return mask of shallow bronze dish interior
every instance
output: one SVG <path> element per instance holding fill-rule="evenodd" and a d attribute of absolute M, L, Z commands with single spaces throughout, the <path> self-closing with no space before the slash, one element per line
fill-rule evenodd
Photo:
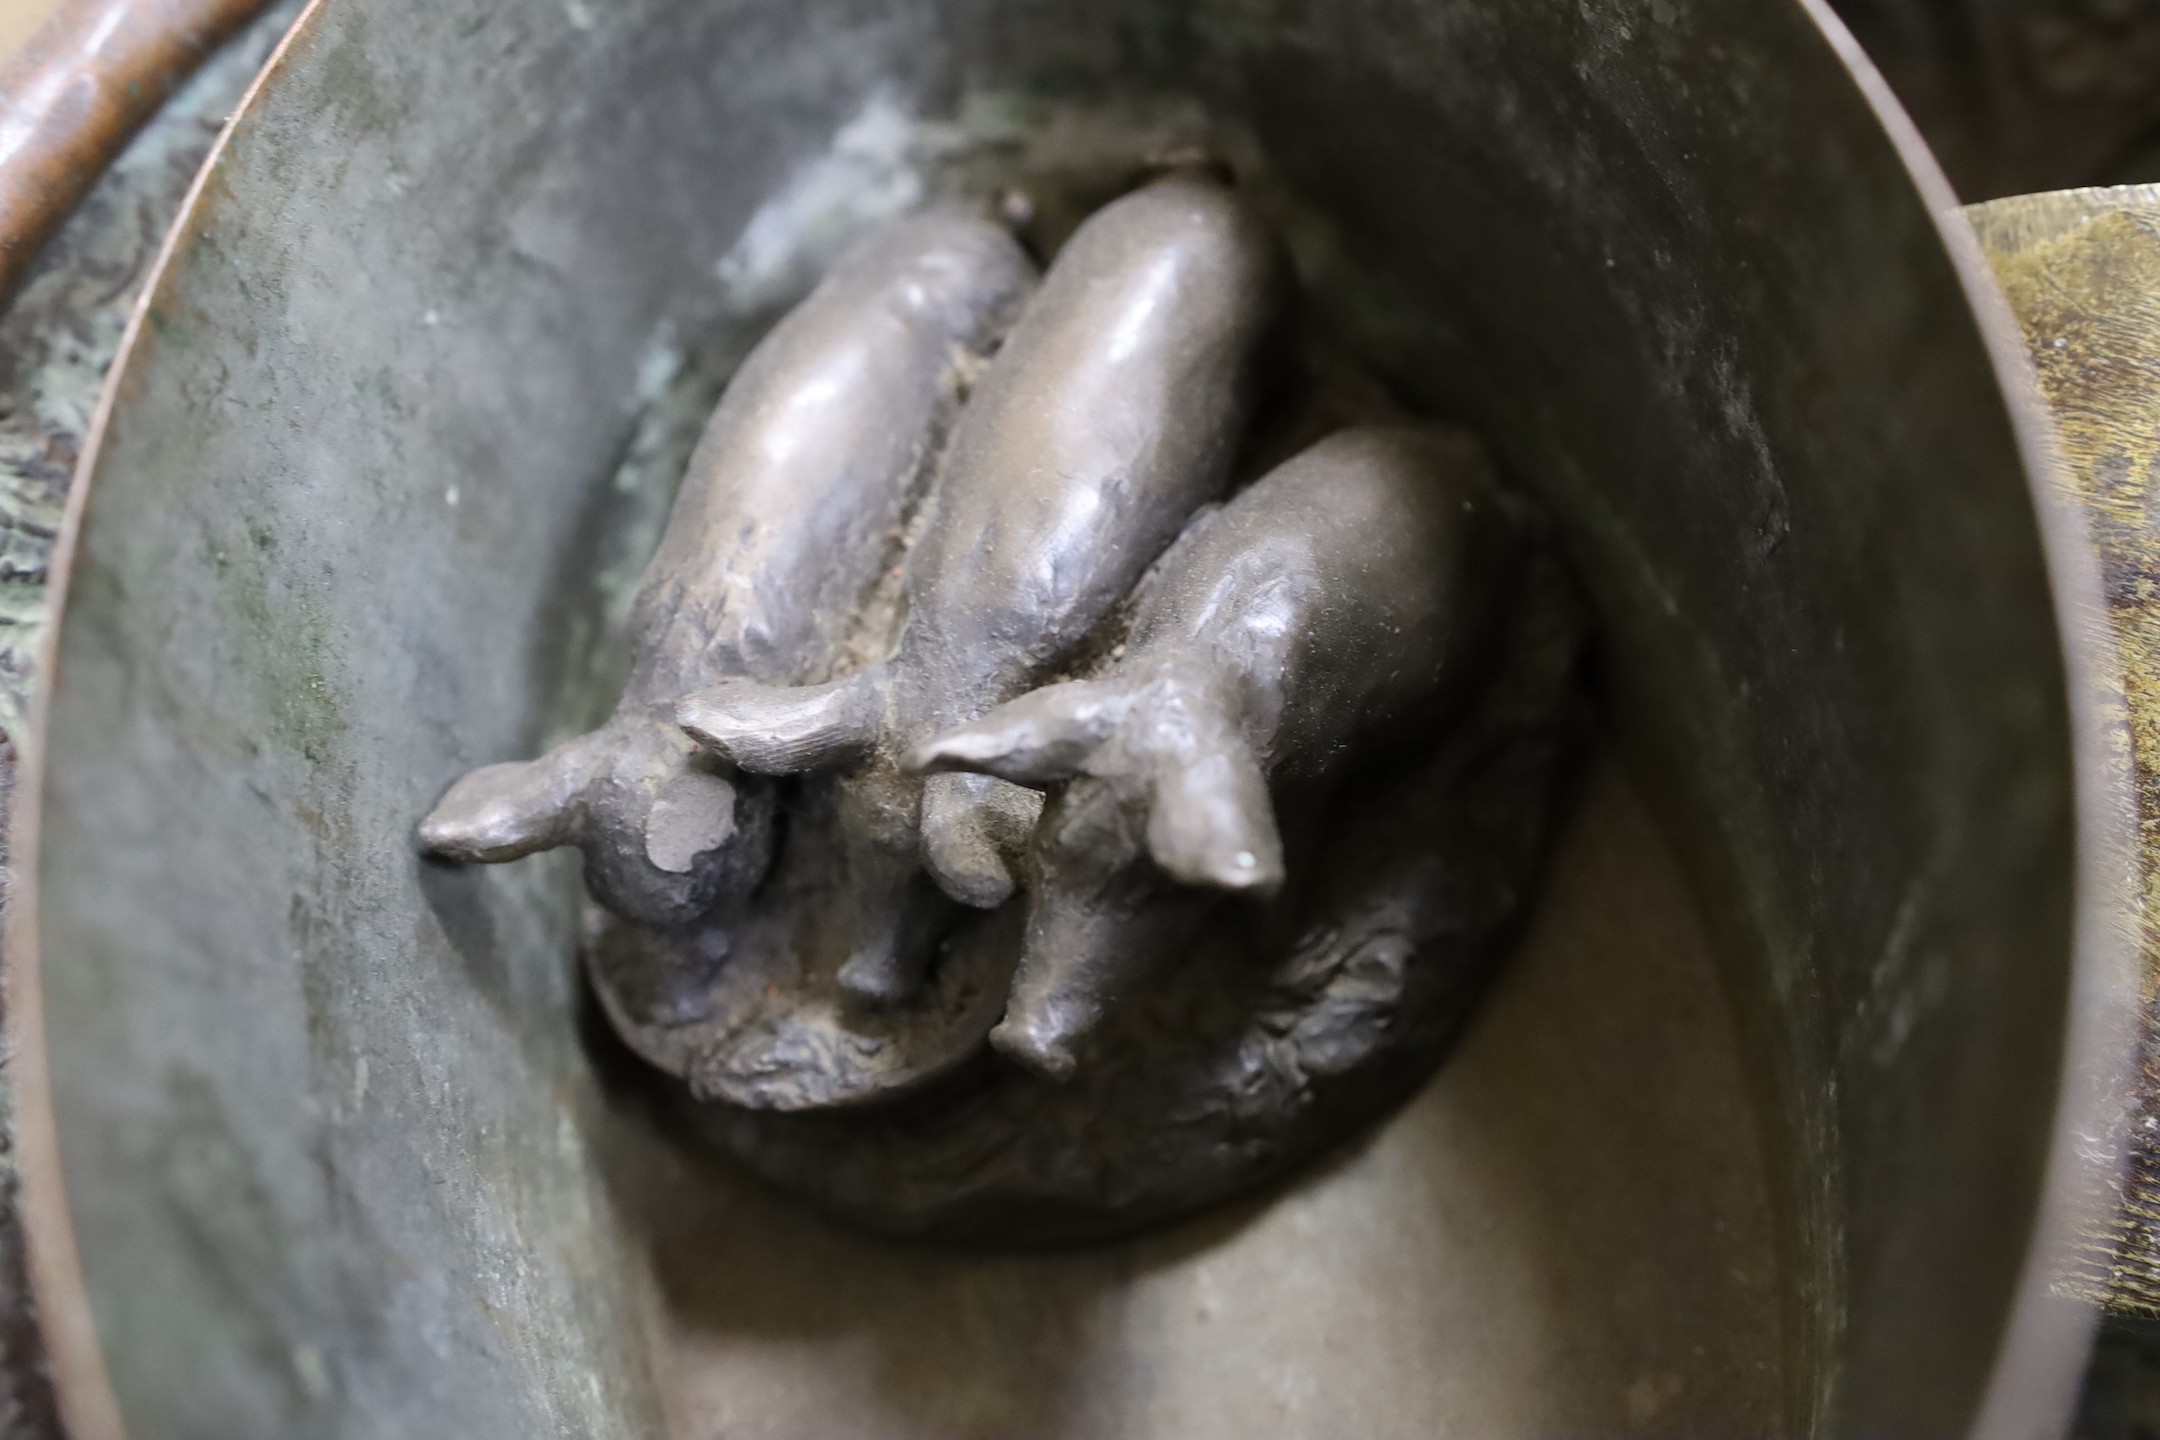
<path fill-rule="evenodd" d="M 2047 1298 L 2048 1249 L 2072 1221 L 2049 1177 L 2079 1125 L 2060 1077 L 2091 1054 L 2077 1003 L 2104 971 L 2105 862 L 2064 646 L 2094 588 L 2055 509 L 2035 499 L 2008 395 L 2024 393 L 1980 275 L 1937 227 L 1949 197 L 1805 8 L 1474 0 L 694 3 L 690 0 L 323 0 L 308 12 L 183 218 L 88 457 L 23 845 L 18 1024 L 32 1128 L 25 1159 L 48 1336 L 81 1435 L 736 1434 L 1957 1433 L 2023 1433 L 2066 1402 L 2083 1343 L 2076 1307 Z M 1215 142 L 1293 199 L 1294 248 L 1323 318 L 1417 406 L 1473 423 L 1554 514 L 1599 611 L 1610 744 L 1557 861 L 1545 913 L 1454 1064 L 1400 1121 L 1288 1195 L 1113 1250 L 1013 1259 L 894 1248 L 832 1232 L 675 1145 L 580 1005 L 572 860 L 460 874 L 418 860 L 410 827 L 453 775 L 591 719 L 611 683 L 604 627 L 659 502 L 613 482 L 678 375 L 725 364 L 854 227 L 941 188 L 1019 179 L 1076 204 L 1147 143 Z"/>

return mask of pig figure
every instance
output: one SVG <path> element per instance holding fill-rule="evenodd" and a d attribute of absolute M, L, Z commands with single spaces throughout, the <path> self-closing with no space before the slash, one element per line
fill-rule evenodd
<path fill-rule="evenodd" d="M 1073 1071 L 1077 1045 L 1124 989 L 1146 974 L 1200 912 L 1196 898 L 1177 887 L 1268 894 L 1286 879 L 1277 800 L 1311 816 L 1345 766 L 1432 731 L 1467 688 L 1524 549 L 1520 522 L 1496 489 L 1483 449 L 1465 433 L 1430 425 L 1341 430 L 1277 468 L 1206 519 L 1165 560 L 1141 604 L 1124 655 L 1097 678 L 1050 685 L 917 746 L 905 763 L 916 772 L 972 771 L 1035 787 L 1064 783 L 1031 841 L 1029 910 L 1020 967 L 994 1045 L 1053 1078 Z"/>
<path fill-rule="evenodd" d="M 838 785 L 848 914 L 838 915 L 841 986 L 858 997 L 889 1004 L 912 996 L 947 919 L 951 899 L 988 909 L 1013 893 L 1009 858 L 1023 846 L 1041 805 L 1032 793 L 977 775 L 905 776 L 896 761 L 909 747 L 1039 685 L 1093 633 L 1196 510 L 1225 489 L 1290 292 L 1287 262 L 1276 240 L 1230 187 L 1204 174 L 1180 169 L 1099 210 L 1068 241 L 955 426 L 927 527 L 907 561 L 905 627 L 891 659 L 829 684 L 791 690 L 727 678 L 686 700 L 676 713 L 683 727 L 744 771 L 769 775 L 848 766 Z"/>
<path fill-rule="evenodd" d="M 568 843 L 580 847 L 592 897 L 625 918 L 659 928 L 681 928 L 757 882 L 770 860 L 775 803 L 769 783 L 732 775 L 673 724 L 672 709 L 683 694 L 722 675 L 745 675 L 780 685 L 822 680 L 834 671 L 865 595 L 898 555 L 898 532 L 960 398 L 959 370 L 967 353 L 988 351 L 1022 308 L 1037 279 L 1032 263 L 1006 228 L 971 208 L 952 205 L 904 219 L 860 244 L 757 347 L 730 383 L 695 452 L 661 544 L 633 606 L 634 671 L 608 723 L 531 761 L 484 766 L 456 782 L 419 828 L 423 845 L 448 859 L 497 863 Z"/>

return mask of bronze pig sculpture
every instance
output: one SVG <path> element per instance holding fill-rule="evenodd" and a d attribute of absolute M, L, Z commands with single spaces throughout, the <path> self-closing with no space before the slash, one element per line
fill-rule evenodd
<path fill-rule="evenodd" d="M 929 526 L 908 560 L 906 628 L 892 660 L 823 686 L 787 692 L 746 680 L 723 680 L 684 701 L 677 714 L 683 727 L 744 771 L 773 775 L 873 761 L 848 787 L 856 845 L 848 859 L 861 928 L 841 982 L 866 999 L 898 1003 L 914 991 L 938 931 L 917 917 L 937 903 L 916 878 L 924 865 L 949 895 L 971 906 L 994 908 L 1013 892 L 1001 833 L 1023 840 L 1036 811 L 1030 798 L 992 793 L 970 777 L 936 777 L 926 786 L 899 773 L 892 759 L 917 742 L 1023 692 L 1072 655 L 1199 506 L 1223 492 L 1260 382 L 1263 346 L 1280 327 L 1288 270 L 1276 240 L 1226 185 L 1179 171 L 1100 210 L 1069 241 L 960 418 L 943 466 Z"/>
<path fill-rule="evenodd" d="M 758 346 L 731 381 L 692 458 L 667 529 L 634 603 L 635 667 L 608 724 L 530 761 L 485 766 L 458 781 L 420 826 L 422 843 L 445 858 L 494 863 L 570 843 L 582 850 L 588 889 L 608 909 L 655 927 L 681 927 L 758 882 L 772 851 L 773 788 L 720 767 L 673 724 L 672 710 L 685 693 L 723 673 L 791 684 L 824 678 L 839 659 L 856 607 L 894 557 L 895 535 L 957 405 L 956 358 L 992 347 L 1034 286 L 1035 268 L 1006 228 L 970 211 L 942 208 L 910 219 L 860 245 Z"/>
<path fill-rule="evenodd" d="M 741 367 L 708 427 L 633 610 L 634 670 L 613 719 L 534 762 L 484 767 L 454 784 L 420 831 L 437 855 L 486 862 L 576 843 L 596 909 L 586 957 L 603 1010 L 633 1052 L 677 1079 L 695 1127 L 774 1180 L 871 1226 L 1028 1242 L 1114 1233 L 1228 1194 L 1296 1162 L 1398 1097 L 1437 1061 L 1520 913 L 1548 834 L 1578 716 L 1579 610 L 1535 520 L 1467 430 L 1406 419 L 1376 380 L 1346 373 L 1297 313 L 1292 264 L 1252 193 L 1205 166 L 1174 164 L 1094 212 L 1037 275 L 1021 243 L 983 210 L 947 205 L 893 225 L 857 247 Z"/>
<path fill-rule="evenodd" d="M 1178 931 L 1163 892 L 1177 886 L 1270 893 L 1285 881 L 1284 847 L 1270 791 L 1290 790 L 1301 813 L 1316 809 L 1348 760 L 1399 750 L 1407 732 L 1443 719 L 1476 649 L 1490 641 L 1490 607 L 1520 551 L 1516 522 L 1501 499 L 1482 448 L 1465 433 L 1425 426 L 1344 429 L 1272 471 L 1198 526 L 1165 562 L 1139 607 L 1125 655 L 1099 677 L 1045 687 L 918 747 L 907 763 L 915 770 L 969 769 L 1029 786 L 1070 781 L 1035 833 L 1029 922 L 1009 1010 L 992 1043 L 1053 1077 L 1072 1073 L 1075 1045 L 1114 994 L 1136 982 Z"/>

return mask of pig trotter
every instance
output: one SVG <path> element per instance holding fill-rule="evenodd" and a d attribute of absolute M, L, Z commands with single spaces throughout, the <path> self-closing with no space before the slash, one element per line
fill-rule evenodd
<path fill-rule="evenodd" d="M 1027 788 L 980 774 L 943 774 L 930 776 L 924 785 L 921 822 L 924 866 L 947 895 L 975 909 L 995 909 L 1015 893 L 1015 870 L 1042 811 L 1042 796 Z"/>
<path fill-rule="evenodd" d="M 838 985 L 849 997 L 871 1008 L 889 1008 L 907 1003 L 918 994 L 954 912 L 951 902 L 919 874 L 892 877 L 899 894 L 895 903 L 863 906 L 869 923 L 858 926 L 860 941 L 842 965 L 836 977 Z"/>

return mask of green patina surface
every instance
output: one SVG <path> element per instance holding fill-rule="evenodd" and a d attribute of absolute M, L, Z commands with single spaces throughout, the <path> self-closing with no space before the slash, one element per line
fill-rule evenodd
<path fill-rule="evenodd" d="M 170 218 L 228 113 L 300 7 L 296 0 L 284 0 L 203 69 L 132 143 L 47 249 L 15 303 L 0 318 L 0 737 L 0 821 L 12 799 L 13 739 L 23 728 L 45 625 L 48 565 L 78 455 L 107 371 Z M 26 1280 L 15 1202 L 13 1107 L 6 1068 L 0 1065 L 0 1436 L 12 1440 L 57 1440 L 60 1431 Z M 5 829 L 0 826 L 0 895 L 5 888 Z"/>

